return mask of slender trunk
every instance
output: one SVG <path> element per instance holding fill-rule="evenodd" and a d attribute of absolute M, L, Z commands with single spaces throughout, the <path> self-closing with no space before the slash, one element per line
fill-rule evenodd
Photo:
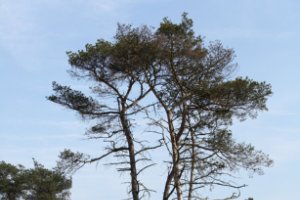
<path fill-rule="evenodd" d="M 194 174 L 196 158 L 195 145 L 195 141 L 194 134 L 193 130 L 190 130 L 191 136 L 192 145 L 191 150 L 191 165 L 190 176 L 189 185 L 188 200 L 192 200 L 193 188 L 194 178 Z"/>
<path fill-rule="evenodd" d="M 178 142 L 177 142 L 174 128 L 172 120 L 172 113 L 171 111 L 167 111 L 167 115 L 169 128 L 171 141 L 172 145 L 172 158 L 173 170 L 172 168 L 173 173 L 174 183 L 177 194 L 177 200 L 183 200 L 183 196 L 182 194 L 180 176 L 181 176 L 179 164 L 179 155 Z"/>
<path fill-rule="evenodd" d="M 125 105 L 122 105 L 122 110 L 120 113 L 120 119 L 124 132 L 127 141 L 129 154 L 130 166 L 131 185 L 131 191 L 133 200 L 139 200 L 139 183 L 137 177 L 137 172 L 135 155 L 135 151 L 133 139 L 131 131 L 129 125 L 128 120 L 125 113 Z"/>
<path fill-rule="evenodd" d="M 174 150 L 173 152 L 174 172 L 174 181 L 175 187 L 177 194 L 177 200 L 183 200 L 183 197 L 181 187 L 180 175 L 181 173 L 180 174 L 179 163 L 179 155 L 177 149 L 177 145 L 176 145 Z"/>
<path fill-rule="evenodd" d="M 174 174 L 173 167 L 168 175 L 165 185 L 163 196 L 163 200 L 168 200 L 170 195 L 170 186 L 174 176 Z"/>
<path fill-rule="evenodd" d="M 168 108 L 162 99 L 154 88 L 154 86 L 149 83 L 148 83 L 151 90 L 165 110 L 167 117 L 168 127 L 172 145 L 172 169 L 167 178 L 165 185 L 163 197 L 163 200 L 168 200 L 171 192 L 170 189 L 171 183 L 174 179 L 174 183 L 177 194 L 177 200 L 183 200 L 183 196 L 181 187 L 181 183 L 180 179 L 181 175 L 179 164 L 179 149 L 178 145 L 179 137 L 177 139 L 173 123 L 173 116 L 172 111 L 168 109 Z"/>

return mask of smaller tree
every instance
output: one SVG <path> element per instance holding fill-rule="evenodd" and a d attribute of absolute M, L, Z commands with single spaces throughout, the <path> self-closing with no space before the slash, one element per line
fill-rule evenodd
<path fill-rule="evenodd" d="M 45 167 L 34 160 L 34 168 L 30 169 L 26 169 L 21 165 L 14 166 L 14 165 L 7 163 L 6 164 L 3 160 L 0 164 L 0 196 L 1 200 L 14 200 L 18 199 L 33 200 L 62 200 L 69 199 L 70 194 L 69 190 L 72 185 L 71 179 L 66 177 L 63 172 L 56 169 L 51 170 L 44 168 Z"/>
<path fill-rule="evenodd" d="M 15 166 L 11 164 L 1 161 L 0 164 L 0 199 L 3 200 L 13 200 L 18 198 L 22 196 L 24 191 L 24 180 L 22 174 L 23 169 L 24 171 L 24 167 L 20 165 Z"/>

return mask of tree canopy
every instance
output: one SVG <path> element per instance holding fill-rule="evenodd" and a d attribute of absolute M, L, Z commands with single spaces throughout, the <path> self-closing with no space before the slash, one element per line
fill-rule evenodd
<path fill-rule="evenodd" d="M 2 161 L 0 163 L 0 196 L 1 200 L 15 200 L 19 199 L 32 200 L 64 200 L 69 199 L 70 192 L 69 191 L 71 187 L 72 183 L 71 179 L 66 177 L 63 173 L 56 170 L 48 170 L 42 165 L 35 161 L 34 162 L 34 168 L 30 169 L 26 169 L 21 165 L 16 166 Z"/>
<path fill-rule="evenodd" d="M 207 187 L 220 186 L 238 189 L 246 185 L 234 184 L 230 180 L 235 172 L 241 169 L 254 173 L 263 174 L 262 167 L 268 167 L 273 163 L 266 154 L 257 150 L 250 144 L 236 142 L 230 129 L 233 119 L 245 120 L 249 117 L 255 118 L 258 112 L 267 110 L 266 103 L 267 99 L 272 93 L 270 85 L 264 82 L 258 82 L 246 77 L 237 77 L 232 74 L 236 68 L 234 50 L 223 47 L 220 41 L 211 42 L 206 46 L 201 36 L 194 35 L 193 22 L 184 12 L 181 22 L 177 24 L 166 18 L 161 23 L 159 28 L 155 29 L 144 26 L 136 28 L 129 25 L 119 25 L 113 41 L 99 40 L 94 44 L 87 44 L 84 50 L 76 52 L 68 52 L 69 60 L 71 67 L 70 74 L 79 79 L 86 79 L 92 82 L 91 93 L 87 94 L 53 82 L 54 94 L 47 99 L 78 112 L 82 118 L 90 120 L 95 124 L 86 133 L 88 137 L 102 140 L 107 145 L 102 155 L 94 158 L 82 153 L 65 150 L 60 156 L 59 166 L 71 170 L 76 170 L 88 163 L 98 161 L 107 156 L 113 155 L 118 158 L 116 162 L 110 164 L 117 166 L 118 171 L 125 172 L 129 171 L 130 181 L 130 196 L 135 200 L 141 199 L 152 191 L 139 178 L 140 173 L 155 163 L 148 155 L 155 149 L 166 152 L 166 167 L 167 171 L 162 199 L 201 199 L 201 189 Z M 148 135 L 141 136 L 138 127 L 137 119 L 146 119 Z"/>

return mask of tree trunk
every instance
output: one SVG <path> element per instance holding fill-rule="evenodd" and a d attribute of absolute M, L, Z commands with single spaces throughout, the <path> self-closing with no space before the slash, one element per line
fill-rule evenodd
<path fill-rule="evenodd" d="M 190 174 L 189 187 L 188 200 L 192 200 L 193 190 L 194 176 L 195 164 L 196 160 L 195 143 L 194 133 L 193 130 L 190 130 L 191 136 L 191 140 L 192 144 L 191 149 L 192 147 L 191 151 L 192 149 L 191 155 L 192 153 L 191 158 L 191 167 Z"/>
<path fill-rule="evenodd" d="M 163 196 L 163 200 L 168 200 L 170 195 L 170 186 L 174 176 L 174 174 L 173 167 L 168 175 L 165 185 Z"/>
<path fill-rule="evenodd" d="M 132 135 L 127 118 L 126 117 L 125 110 L 125 106 L 123 103 L 122 108 L 122 109 L 120 113 L 120 119 L 123 129 L 127 141 L 129 154 L 130 163 L 130 167 L 131 185 L 131 191 L 133 200 L 139 200 L 139 185 L 137 177 L 137 172 L 135 155 L 135 151 L 133 139 Z"/>
<path fill-rule="evenodd" d="M 181 175 L 179 165 L 179 157 L 178 142 L 177 142 L 174 128 L 172 120 L 172 111 L 167 111 L 167 115 L 169 128 L 171 141 L 172 143 L 172 154 L 173 170 L 174 183 L 177 194 L 177 200 L 183 200 L 183 196 L 182 194 L 180 177 Z"/>

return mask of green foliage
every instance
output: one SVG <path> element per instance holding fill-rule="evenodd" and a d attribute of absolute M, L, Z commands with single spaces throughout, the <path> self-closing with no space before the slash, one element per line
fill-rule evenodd
<path fill-rule="evenodd" d="M 1 200 L 14 200 L 22 196 L 24 193 L 25 182 L 24 177 L 22 172 L 24 169 L 24 167 L 20 165 L 16 166 L 6 163 L 2 160 L 0 163 L 0 194 Z"/>
<path fill-rule="evenodd" d="M 129 25 L 119 25 L 113 41 L 98 40 L 95 44 L 87 44 L 84 50 L 76 52 L 68 52 L 71 76 L 81 79 L 87 79 L 93 82 L 91 93 L 100 99 L 99 101 L 67 86 L 61 86 L 54 82 L 53 88 L 55 93 L 47 99 L 67 107 L 96 122 L 87 133 L 88 137 L 100 139 L 109 144 L 102 156 L 91 158 L 86 155 L 67 150 L 61 154 L 61 166 L 66 168 L 77 169 L 87 163 L 97 161 L 113 153 L 118 158 L 125 159 L 112 165 L 128 165 L 117 170 L 123 171 L 135 169 L 136 165 L 134 158 L 141 152 L 163 146 L 169 156 L 168 168 L 163 199 L 167 200 L 176 196 L 178 200 L 183 199 L 183 194 L 187 196 L 189 200 L 199 196 L 198 191 L 205 187 L 221 186 L 238 189 L 246 185 L 234 184 L 231 180 L 232 174 L 241 169 L 254 173 L 262 174 L 262 168 L 271 166 L 272 161 L 267 155 L 256 149 L 250 144 L 236 142 L 230 129 L 233 119 L 245 120 L 249 117 L 255 118 L 258 112 L 267 110 L 266 101 L 272 93 L 270 85 L 264 82 L 258 82 L 246 77 L 234 77 L 233 73 L 236 67 L 234 60 L 235 55 L 232 49 L 226 48 L 218 41 L 212 42 L 206 46 L 201 36 L 194 35 L 193 22 L 184 12 L 181 22 L 177 24 L 166 18 L 162 22 L 156 30 L 143 26 L 139 28 L 135 28 Z M 148 120 L 148 129 L 160 134 L 159 145 L 152 147 L 146 147 L 145 143 L 149 144 L 146 137 L 138 141 L 139 135 L 134 132 L 133 122 L 142 117 Z M 134 186 L 144 187 L 133 170 L 130 174 L 132 186 L 131 191 L 139 192 Z M 150 160 L 143 157 L 136 160 Z M 134 194 L 133 199 L 138 199 L 138 195 Z M 151 191 L 145 188 L 142 191 Z"/>
<path fill-rule="evenodd" d="M 70 194 L 69 190 L 71 187 L 72 183 L 71 179 L 66 178 L 64 174 L 56 170 L 49 170 L 45 168 L 40 164 L 34 161 L 34 169 L 25 169 L 22 165 L 15 166 L 11 164 L 5 163 L 3 160 L 0 164 L 0 196 L 2 200 L 14 200 L 18 199 L 33 200 L 64 200 L 68 199 Z"/>

